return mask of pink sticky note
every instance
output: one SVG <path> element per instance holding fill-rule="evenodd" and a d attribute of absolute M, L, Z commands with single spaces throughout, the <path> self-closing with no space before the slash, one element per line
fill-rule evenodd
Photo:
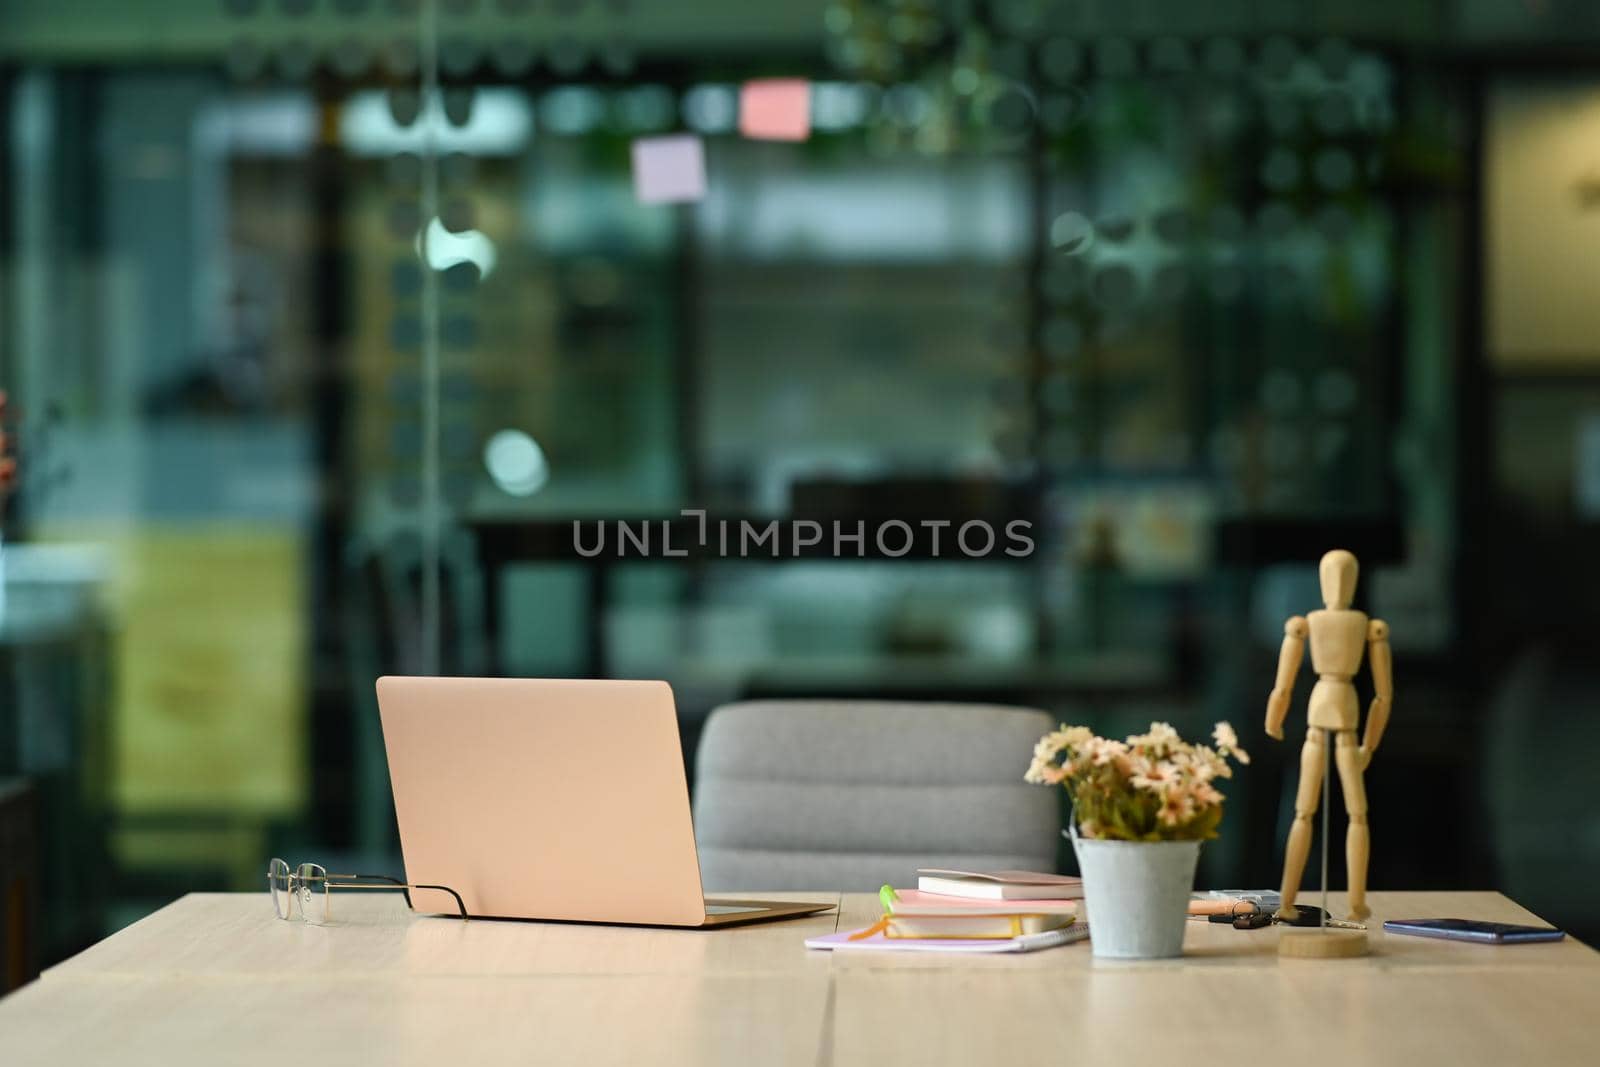
<path fill-rule="evenodd" d="M 742 85 L 740 109 L 740 129 L 745 138 L 790 141 L 805 141 L 810 133 L 810 88 L 807 79 L 754 79 Z"/>
<path fill-rule="evenodd" d="M 706 190 L 706 175 L 703 143 L 700 137 L 689 134 L 636 138 L 632 144 L 632 164 L 636 196 L 642 203 L 665 203 L 697 201 L 704 197 Z"/>

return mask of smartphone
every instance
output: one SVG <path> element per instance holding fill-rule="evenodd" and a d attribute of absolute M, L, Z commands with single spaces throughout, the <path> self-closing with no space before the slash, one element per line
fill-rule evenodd
<path fill-rule="evenodd" d="M 1429 919 L 1387 920 L 1383 924 L 1384 929 L 1398 934 L 1490 943 L 1512 943 L 1562 940 L 1565 932 L 1552 928 L 1451 918 Z"/>

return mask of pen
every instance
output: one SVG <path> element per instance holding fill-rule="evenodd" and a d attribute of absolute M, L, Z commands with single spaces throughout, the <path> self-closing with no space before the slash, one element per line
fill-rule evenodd
<path fill-rule="evenodd" d="M 1219 899 L 1213 900 L 1193 899 L 1188 902 L 1188 914 L 1194 916 L 1209 916 L 1213 915 L 1230 916 L 1245 916 L 1254 914 L 1261 909 L 1254 901 L 1231 899 Z"/>

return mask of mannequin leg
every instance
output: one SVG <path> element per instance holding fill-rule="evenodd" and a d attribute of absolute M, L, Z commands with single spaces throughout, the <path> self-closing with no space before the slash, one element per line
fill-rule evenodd
<path fill-rule="evenodd" d="M 1325 757 L 1326 735 L 1322 728 L 1310 727 L 1301 754 L 1301 770 L 1295 806 L 1295 817 L 1287 843 L 1281 893 L 1282 903 L 1278 914 L 1286 917 L 1297 915 L 1294 905 L 1308 856 L 1312 833 L 1312 819 L 1318 808 Z"/>
<path fill-rule="evenodd" d="M 1335 757 L 1349 819 L 1346 848 L 1350 918 L 1358 922 L 1372 914 L 1366 903 L 1366 883 L 1370 845 L 1366 795 L 1356 736 L 1353 731 L 1338 731 Z"/>

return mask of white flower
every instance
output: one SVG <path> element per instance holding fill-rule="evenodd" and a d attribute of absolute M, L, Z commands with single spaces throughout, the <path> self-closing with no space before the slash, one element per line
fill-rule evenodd
<path fill-rule="evenodd" d="M 1089 728 L 1082 726 L 1064 727 L 1055 732 L 1062 746 L 1075 760 L 1095 739 L 1095 735 Z"/>
<path fill-rule="evenodd" d="M 1057 772 L 1064 773 L 1051 757 L 1042 758 L 1036 755 L 1024 776 L 1024 781 L 1031 784 L 1054 784 L 1061 779 L 1056 776 Z"/>
<path fill-rule="evenodd" d="M 1059 784 L 1078 770 L 1080 755 L 1097 740 L 1088 727 L 1063 725 L 1040 739 L 1035 745 L 1032 762 L 1023 780 L 1033 784 Z M 1067 758 L 1061 759 L 1064 752 Z"/>
<path fill-rule="evenodd" d="M 1164 838 L 1204 818 L 1210 827 L 1225 798 L 1211 782 L 1232 775 L 1229 757 L 1238 758 L 1237 737 L 1227 723 L 1219 723 L 1214 733 L 1216 748 L 1185 742 L 1168 722 L 1152 722 L 1148 732 L 1119 741 L 1097 736 L 1085 726 L 1062 726 L 1039 740 L 1025 780 L 1034 783 L 1092 790 L 1095 804 L 1104 805 L 1112 826 L 1127 820 L 1134 834 Z M 1097 837 L 1109 824 L 1085 820 L 1079 827 L 1084 837 Z M 1152 803 L 1155 809 L 1153 823 L 1150 815 Z"/>
<path fill-rule="evenodd" d="M 1125 743 L 1109 739 L 1092 737 L 1082 747 L 1083 754 L 1089 758 L 1092 765 L 1097 766 L 1104 766 L 1111 763 L 1118 757 L 1124 755 L 1128 752 L 1128 747 Z"/>
<path fill-rule="evenodd" d="M 1158 756 L 1164 754 L 1168 749 L 1182 744 L 1181 739 L 1176 731 L 1170 724 L 1163 722 L 1152 722 L 1149 731 L 1144 734 L 1130 736 L 1127 740 L 1127 746 L 1146 751 Z"/>
<path fill-rule="evenodd" d="M 1216 724 L 1214 728 L 1213 735 L 1219 753 L 1224 756 L 1230 756 L 1242 764 L 1249 765 L 1250 757 L 1239 745 L 1237 734 L 1228 722 L 1224 721 Z"/>
<path fill-rule="evenodd" d="M 1153 792 L 1162 793 L 1169 789 L 1180 777 L 1180 770 L 1173 763 L 1164 761 L 1158 762 L 1143 761 L 1143 766 L 1128 779 L 1135 788 L 1145 789 Z"/>
<path fill-rule="evenodd" d="M 1157 721 L 1151 724 L 1149 735 L 1152 739 L 1161 742 L 1174 743 L 1180 740 L 1179 734 L 1169 723 Z"/>
<path fill-rule="evenodd" d="M 1192 795 L 1187 792 L 1175 790 L 1166 794 L 1158 814 L 1159 819 L 1164 825 L 1175 826 L 1188 821 L 1195 813 Z"/>
<path fill-rule="evenodd" d="M 1219 754 L 1206 746 L 1197 745 L 1192 747 L 1192 772 L 1198 780 L 1209 781 L 1216 777 L 1232 777 L 1231 768 Z"/>

